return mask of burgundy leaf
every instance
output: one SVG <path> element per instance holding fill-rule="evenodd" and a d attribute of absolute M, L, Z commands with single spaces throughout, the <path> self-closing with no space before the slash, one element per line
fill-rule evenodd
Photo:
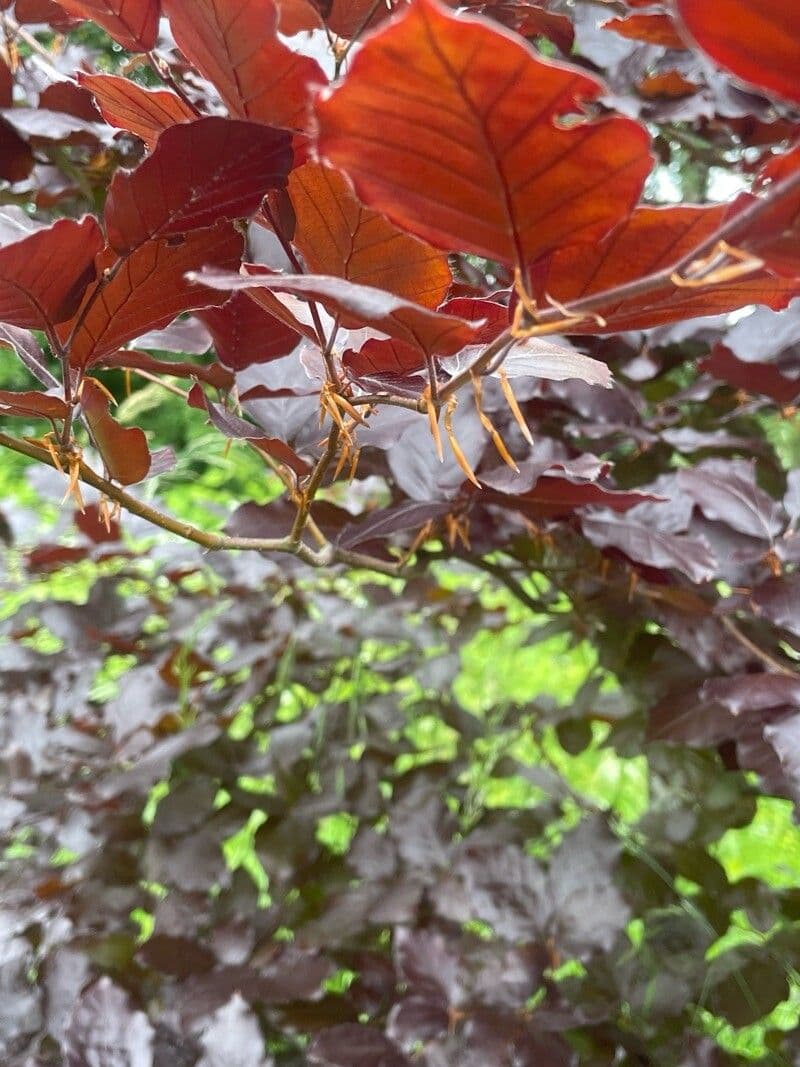
<path fill-rule="evenodd" d="M 133 173 L 117 172 L 111 184 L 105 209 L 105 220 L 109 244 L 121 255 L 131 252 L 148 240 L 174 236 L 254 214 L 268 189 L 284 186 L 293 158 L 289 134 L 259 124 L 210 117 L 168 128 L 160 137 L 154 152 Z"/>
<path fill-rule="evenodd" d="M 436 312 L 372 287 L 358 285 L 344 279 L 322 276 L 300 275 L 235 275 L 218 271 L 206 270 L 191 276 L 194 280 L 215 288 L 252 291 L 256 297 L 259 288 L 288 292 L 301 297 L 319 301 L 331 315 L 340 317 L 343 323 L 351 329 L 369 325 L 396 339 L 401 340 L 425 353 L 446 354 L 456 351 L 474 339 L 477 328 L 461 319 Z"/>
<path fill-rule="evenodd" d="M 24 328 L 45 330 L 68 320 L 74 313 L 95 273 L 95 259 L 103 245 L 102 235 L 96 219 L 87 216 L 79 222 L 69 219 L 60 219 L 48 228 L 38 230 L 0 249 L 0 321 Z"/>
<path fill-rule="evenodd" d="M 217 357 L 224 366 L 234 371 L 240 371 L 250 366 L 267 363 L 286 355 L 296 347 L 300 339 L 299 334 L 259 305 L 244 292 L 234 292 L 223 306 L 201 310 L 196 316 L 205 324 L 211 334 Z"/>
<path fill-rule="evenodd" d="M 134 484 L 144 479 L 150 470 L 150 455 L 145 434 L 141 429 L 122 427 L 110 416 L 108 396 L 90 379 L 84 379 L 80 398 L 81 410 L 110 477 L 124 485 Z"/>
<path fill-rule="evenodd" d="M 104 278 L 98 286 L 89 290 L 84 303 L 70 327 L 62 327 L 62 337 L 66 339 L 75 328 L 69 356 L 75 367 L 87 367 L 117 350 L 124 344 L 150 330 L 165 326 L 181 312 L 224 303 L 226 296 L 216 291 L 184 281 L 186 273 L 206 265 L 229 271 L 236 269 L 240 261 L 243 242 L 241 236 L 231 227 L 224 225 L 213 229 L 201 230 L 174 241 L 168 238 L 146 243 L 125 259 L 110 279 Z M 118 258 L 107 251 L 97 258 L 98 273 L 115 266 Z"/>

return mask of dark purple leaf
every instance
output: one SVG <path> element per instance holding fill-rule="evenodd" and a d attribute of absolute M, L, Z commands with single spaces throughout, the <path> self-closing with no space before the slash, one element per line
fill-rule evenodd
<path fill-rule="evenodd" d="M 693 581 L 698 583 L 710 580 L 716 573 L 717 561 L 707 545 L 701 540 L 685 535 L 664 533 L 636 521 L 628 515 L 602 514 L 592 513 L 581 517 L 581 528 L 591 543 L 601 549 L 610 547 L 618 549 L 635 562 L 659 569 L 677 569 Z"/>

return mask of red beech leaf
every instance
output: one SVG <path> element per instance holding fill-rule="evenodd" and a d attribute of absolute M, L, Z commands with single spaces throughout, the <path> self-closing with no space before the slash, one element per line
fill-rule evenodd
<path fill-rule="evenodd" d="M 35 161 L 31 147 L 5 119 L 0 117 L 0 178 L 13 184 L 24 180 L 31 174 Z"/>
<path fill-rule="evenodd" d="M 297 474 L 302 477 L 310 473 L 311 467 L 287 444 L 279 439 L 266 436 L 261 428 L 243 419 L 229 411 L 221 405 L 209 401 L 199 384 L 195 384 L 189 392 L 188 400 L 189 406 L 206 411 L 212 424 L 227 437 L 233 440 L 246 440 L 266 454 L 289 466 Z"/>
<path fill-rule="evenodd" d="M 800 6 L 791 0 L 716 0 L 712 3 L 703 3 L 698 0 L 675 0 L 676 9 L 690 35 L 718 64 L 749 84 L 796 102 L 800 102 Z"/>
<path fill-rule="evenodd" d="M 278 35 L 279 6 L 272 0 L 164 0 L 164 9 L 169 18 L 174 37 L 184 55 L 216 86 L 225 105 L 234 116 L 290 129 L 305 129 L 308 124 L 308 103 L 312 92 L 328 82 L 316 60 L 296 53 L 282 43 Z"/>
<path fill-rule="evenodd" d="M 26 566 L 28 571 L 32 573 L 52 573 L 86 558 L 87 554 L 86 547 L 76 546 L 72 547 L 63 545 L 51 544 L 41 544 L 26 554 Z"/>
<path fill-rule="evenodd" d="M 141 138 L 149 150 L 153 149 L 160 134 L 176 124 L 194 121 L 198 117 L 183 100 L 171 91 L 146 89 L 130 80 L 113 75 L 97 74 L 92 75 L 78 72 L 79 84 L 86 87 L 93 94 L 104 120 L 116 128 L 123 129 Z"/>
<path fill-rule="evenodd" d="M 387 375 L 401 377 L 426 367 L 425 360 L 419 349 L 405 342 L 396 340 L 381 340 L 372 338 L 366 341 L 359 351 L 349 350 L 343 354 L 342 363 L 351 378 L 358 379 L 368 375 Z"/>
<path fill-rule="evenodd" d="M 472 342 L 478 328 L 458 318 L 440 313 L 374 288 L 355 284 L 344 279 L 310 275 L 236 275 L 208 269 L 191 276 L 195 280 L 215 288 L 235 290 L 249 289 L 256 300 L 260 288 L 288 292 L 303 298 L 320 302 L 331 315 L 339 317 L 347 328 L 370 326 L 394 338 L 405 342 L 428 354 L 450 354 Z"/>
<path fill-rule="evenodd" d="M 800 379 L 791 379 L 782 374 L 775 365 L 761 362 L 745 362 L 737 358 L 729 348 L 721 344 L 717 344 L 709 356 L 698 364 L 698 369 L 747 393 L 759 393 L 771 398 L 781 405 L 788 405 L 800 395 Z"/>
<path fill-rule="evenodd" d="M 520 38 L 483 20 L 452 14 L 435 0 L 417 0 L 403 14 L 365 41 L 343 83 L 317 102 L 319 154 L 349 175 L 362 202 L 439 247 L 469 252 L 523 267 L 563 242 L 597 240 L 626 218 L 638 198 L 651 164 L 648 133 L 637 123 L 622 117 L 567 120 L 605 90 L 599 81 L 575 68 L 543 60 Z"/>
<path fill-rule="evenodd" d="M 80 397 L 81 409 L 110 477 L 124 485 L 133 484 L 142 480 L 149 472 L 151 459 L 144 432 L 138 428 L 128 428 L 120 426 L 109 413 L 109 399 L 105 392 L 89 379 L 84 379 Z"/>
<path fill-rule="evenodd" d="M 648 100 L 661 99 L 676 99 L 693 95 L 701 86 L 686 79 L 676 70 L 671 70 L 663 73 L 652 74 L 645 77 L 637 84 L 636 88 L 639 95 Z"/>
<path fill-rule="evenodd" d="M 532 519 L 547 518 L 569 515 L 575 508 L 591 505 L 605 507 L 617 512 L 624 512 L 642 503 L 660 499 L 649 494 L 632 491 L 622 491 L 605 488 L 593 482 L 578 483 L 565 478 L 545 476 L 539 478 L 533 488 L 524 493 L 510 495 L 487 489 L 483 490 L 480 498 L 482 502 L 497 504 L 518 511 Z"/>
<path fill-rule="evenodd" d="M 533 270 L 533 292 L 542 307 L 547 306 L 549 296 L 565 304 L 635 281 L 672 266 L 710 236 L 724 221 L 730 208 L 727 204 L 712 207 L 680 206 L 638 208 L 628 221 L 602 242 L 594 246 L 574 246 L 563 249 L 538 264 Z M 776 310 L 785 307 L 794 294 L 800 292 L 800 282 L 777 279 L 764 270 L 746 277 L 734 279 L 726 284 L 702 287 L 680 287 L 666 281 L 654 289 L 595 308 L 606 324 L 590 318 L 584 323 L 569 328 L 569 333 L 612 333 L 646 328 L 699 316 L 719 314 L 753 303 L 766 305 Z"/>
<path fill-rule="evenodd" d="M 465 297 L 453 297 L 438 309 L 444 313 L 456 316 L 471 322 L 482 321 L 475 338 L 475 343 L 482 344 L 489 344 L 510 325 L 509 309 L 504 305 L 488 299 Z"/>
<path fill-rule="evenodd" d="M 77 20 L 67 14 L 63 7 L 53 0 L 16 0 L 14 7 L 14 16 L 16 21 L 21 24 L 47 24 L 59 32 L 65 32 L 77 25 Z M 11 6 L 7 2 L 6 7 Z"/>
<path fill-rule="evenodd" d="M 744 233 L 736 243 L 753 250 L 765 260 L 770 270 L 781 276 L 799 278 L 800 274 L 800 183 L 789 194 L 772 201 L 767 209 L 761 213 L 756 226 L 749 232 Z M 756 178 L 755 191 L 767 196 L 771 194 L 777 184 L 797 176 L 800 171 L 800 146 L 796 146 L 791 150 L 770 160 Z"/>
<path fill-rule="evenodd" d="M 312 0 L 276 0 L 279 12 L 279 31 L 284 36 L 293 36 L 303 31 L 318 30 L 324 29 L 323 19 L 317 6 Z"/>
<path fill-rule="evenodd" d="M 71 344 L 70 359 L 75 367 L 87 367 L 149 330 L 165 326 L 181 312 L 222 303 L 226 299 L 222 294 L 186 281 L 186 273 L 204 266 L 213 266 L 221 270 L 234 270 L 239 266 L 243 245 L 243 239 L 230 225 L 194 232 L 179 240 L 165 239 L 145 243 L 123 262 L 121 268 L 107 281 L 102 281 L 87 293 L 83 306 L 77 313 L 81 323 Z M 107 250 L 97 259 L 98 275 L 118 262 L 114 254 Z M 61 329 L 62 339 L 70 336 L 70 325 Z"/>
<path fill-rule="evenodd" d="M 688 46 L 686 41 L 681 35 L 673 20 L 665 13 L 646 13 L 630 15 L 624 18 L 615 18 L 603 24 L 602 29 L 612 31 L 625 37 L 672 49 L 686 49 Z"/>
<path fill-rule="evenodd" d="M 294 332 L 315 344 L 319 341 L 313 324 L 297 317 L 290 305 L 298 303 L 295 297 L 285 297 L 283 301 L 272 291 L 265 288 L 251 289 L 245 285 L 246 294 L 259 306 Z M 269 277 L 275 276 L 277 272 L 265 266 L 258 264 L 246 264 L 247 274 L 251 277 L 258 275 Z"/>
<path fill-rule="evenodd" d="M 88 216 L 81 220 L 61 219 L 48 228 L 37 230 L 19 240 L 0 249 L 0 321 L 25 328 L 44 330 L 69 319 L 74 313 L 95 273 L 95 259 L 104 244 L 97 220 Z"/>
<path fill-rule="evenodd" d="M 244 292 L 235 292 L 225 304 L 197 312 L 197 316 L 206 326 L 211 334 L 217 357 L 224 366 L 234 371 L 240 371 L 252 365 L 263 364 L 285 356 L 296 347 L 300 339 L 298 333 L 259 305 Z"/>
<path fill-rule="evenodd" d="M 4 415 L 11 415 L 30 416 L 52 420 L 66 418 L 68 410 L 64 400 L 60 397 L 33 391 L 16 392 L 5 390 L 0 390 L 0 411 Z"/>
<path fill-rule="evenodd" d="M 338 36 L 349 39 L 362 34 L 365 29 L 372 29 L 379 23 L 388 18 L 392 10 L 401 6 L 402 0 L 392 3 L 381 3 L 376 5 L 375 0 L 332 0 L 326 22 L 329 29 Z"/>
<path fill-rule="evenodd" d="M 83 512 L 77 511 L 73 520 L 79 531 L 95 544 L 113 543 L 119 541 L 121 529 L 118 521 L 112 519 L 107 522 L 102 515 L 98 504 L 94 503 L 86 505 Z"/>
<path fill-rule="evenodd" d="M 553 42 L 564 55 L 569 55 L 573 47 L 575 32 L 573 24 L 569 16 L 553 11 L 549 11 L 534 0 L 533 4 L 521 0 L 479 0 L 464 6 L 472 13 L 481 14 L 498 22 L 528 39 L 543 36 Z M 460 7 L 460 3 L 447 6 Z"/>
<path fill-rule="evenodd" d="M 92 20 L 100 26 L 126 50 L 136 52 L 148 52 L 154 47 L 157 39 L 160 10 L 159 0 L 59 0 L 59 6 L 69 14 L 82 19 Z"/>
<path fill-rule="evenodd" d="M 366 208 L 358 201 L 343 176 L 330 168 L 314 163 L 308 163 L 290 173 L 288 188 L 297 219 L 294 240 L 311 272 L 342 277 L 360 284 L 374 286 L 428 307 L 438 308 L 452 281 L 446 257 L 418 239 L 400 231 L 385 217 Z"/>
<path fill-rule="evenodd" d="M 194 378 L 220 389 L 231 389 L 234 384 L 234 376 L 224 368 L 215 364 L 209 366 L 188 362 L 157 359 L 143 352 L 132 350 L 121 350 L 99 360 L 95 365 L 107 368 L 125 368 L 135 370 L 144 370 L 150 373 L 169 375 L 181 378 Z"/>
<path fill-rule="evenodd" d="M 13 102 L 13 97 L 14 77 L 8 65 L 2 57 L 0 57 L 0 108 L 7 108 L 12 106 Z"/>
<path fill-rule="evenodd" d="M 105 219 L 108 243 L 122 256 L 149 240 L 172 236 L 212 226 L 221 221 L 247 217 L 255 213 L 268 189 L 284 186 L 293 158 L 289 133 L 256 123 L 208 116 L 193 123 L 176 125 L 164 131 L 153 152 L 132 172 L 117 171 L 111 184 L 105 207 Z"/>
<path fill-rule="evenodd" d="M 102 117 L 89 91 L 71 81 L 59 81 L 48 85 L 40 94 L 38 104 L 40 109 L 48 110 L 72 115 L 87 122 L 99 122 Z"/>

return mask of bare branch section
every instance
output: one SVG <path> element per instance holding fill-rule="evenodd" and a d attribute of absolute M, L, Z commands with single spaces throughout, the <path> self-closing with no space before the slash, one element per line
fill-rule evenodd
<path fill-rule="evenodd" d="M 353 567 L 370 569 L 391 576 L 400 576 L 401 566 L 363 554 L 346 550 L 329 542 L 317 550 L 310 548 L 292 533 L 283 538 L 258 538 L 236 537 L 204 530 L 175 518 L 140 500 L 92 470 L 85 462 L 81 461 L 79 467 L 79 481 L 94 488 L 129 512 L 174 535 L 199 545 L 210 551 L 227 551 L 231 550 L 282 553 L 295 556 L 312 567 L 323 568 L 338 563 Z M 56 459 L 44 446 L 20 440 L 0 431 L 0 445 L 57 469 Z"/>

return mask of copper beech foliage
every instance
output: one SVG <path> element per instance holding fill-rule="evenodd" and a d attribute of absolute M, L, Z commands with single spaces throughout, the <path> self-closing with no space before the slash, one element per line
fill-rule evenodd
<path fill-rule="evenodd" d="M 0 0 L 0 360 L 19 373 L 0 388 L 0 445 L 36 461 L 76 515 L 73 543 L 38 544 L 18 564 L 32 580 L 88 559 L 104 569 L 85 605 L 22 597 L 1 615 L 3 835 L 33 856 L 24 872 L 1 861 L 0 1060 L 16 1067 L 306 1067 L 578 1067 L 630 1062 L 661 1067 L 728 1067 L 719 1045 L 785 1000 L 799 970 L 797 889 L 774 893 L 749 876 L 733 883 L 710 848 L 752 818 L 759 793 L 800 801 L 800 478 L 797 473 L 800 329 L 800 15 L 796 0 L 468 0 Z M 432 562 L 445 559 L 488 572 L 534 619 L 525 641 L 557 635 L 590 646 L 598 667 L 568 707 L 547 702 L 470 714 L 455 683 L 459 652 L 481 626 L 502 630 L 509 620 L 463 587 L 438 585 Z M 240 500 L 220 532 L 179 519 L 158 504 L 161 474 L 177 478 L 198 458 L 157 447 L 136 402 L 143 389 L 206 427 L 235 458 L 248 449 L 276 497 Z M 646 758 L 651 790 L 635 827 L 597 811 L 575 826 L 566 779 L 519 756 L 522 745 L 554 748 L 565 757 L 607 738 L 620 754 Z M 130 664 L 123 695 L 103 700 L 89 689 L 108 652 Z M 352 603 L 309 581 L 309 567 L 359 570 Z M 775 1017 L 763 1030 L 775 1063 L 800 1064 L 797 1040 Z M 318 820 L 346 815 L 355 836 L 346 855 L 323 846 Z M 123 536 L 159 528 L 183 540 L 154 546 L 141 571 Z M 477 780 L 499 781 L 527 799 L 499 812 L 481 798 Z M 244 825 L 268 879 L 235 866 Z M 30 641 L 43 625 L 62 642 L 58 670 Z M 741 914 L 758 935 L 708 950 Z M 409 704 L 438 740 L 426 753 L 404 716 Z M 358 672 L 373 670 L 369 700 L 359 704 Z M 407 650 L 368 662 L 379 640 Z M 0 500 L 0 539 L 15 536 Z M 130 933 L 153 912 L 153 936 Z M 235 733 L 245 707 L 253 736 Z M 118 573 L 137 591 L 119 596 Z"/>
<path fill-rule="evenodd" d="M 443 434 L 467 479 L 479 484 L 453 424 L 454 408 L 472 387 L 483 428 L 506 463 L 518 465 L 481 406 L 480 377 L 497 374 L 523 436 L 531 438 L 502 362 L 532 378 L 599 380 L 575 353 L 537 362 L 535 337 L 553 333 L 595 336 L 647 328 L 760 303 L 778 311 L 797 293 L 796 245 L 800 174 L 791 151 L 768 162 L 751 193 L 722 206 L 639 206 L 655 158 L 646 126 L 603 105 L 607 92 L 600 78 L 574 63 L 544 59 L 515 31 L 444 7 L 436 0 L 414 0 L 352 51 L 345 38 L 334 49 L 334 84 L 315 60 L 290 47 L 277 33 L 284 9 L 272 0 L 164 1 L 71 2 L 62 6 L 70 15 L 92 19 L 129 51 L 152 51 L 160 14 L 166 15 L 179 49 L 209 90 L 202 97 L 188 83 L 189 67 L 170 73 L 163 56 L 152 60 L 168 87 L 153 91 L 120 76 L 76 72 L 105 120 L 142 139 L 148 154 L 132 169 L 117 169 L 108 186 L 102 216 L 44 224 L 11 222 L 0 256 L 2 318 L 9 326 L 43 331 L 60 362 L 66 418 L 53 423 L 62 448 L 69 449 L 81 422 L 84 376 L 103 360 L 123 367 L 125 345 L 194 309 L 209 323 L 221 362 L 237 371 L 285 356 L 302 341 L 319 350 L 322 406 L 334 431 L 311 484 L 315 492 L 335 461 L 356 456 L 360 427 L 379 426 L 387 405 L 417 408 L 440 455 Z M 762 24 L 777 27 L 783 5 L 750 5 L 741 0 L 725 24 L 706 25 L 695 4 L 611 19 L 603 30 L 683 52 L 696 43 L 754 85 L 792 98 L 792 32 L 774 64 L 772 38 Z M 478 318 L 461 319 L 439 308 L 448 297 L 475 296 L 465 254 L 484 257 L 500 272 L 492 307 L 504 322 L 479 352 Z M 86 417 L 84 429 L 99 449 L 112 484 L 127 440 L 106 426 L 101 441 Z M 246 219 L 272 262 L 239 268 L 246 251 L 242 224 Z M 364 370 L 381 396 L 361 414 Z M 454 279 L 445 254 L 459 255 L 466 277 Z M 769 65 L 749 52 L 751 36 L 769 50 Z M 91 98 L 62 105 L 92 115 Z M 304 18 L 293 8 L 291 31 L 303 30 Z M 301 544 L 302 520 L 289 547 Z M 319 24 L 309 8 L 307 29 Z"/>

